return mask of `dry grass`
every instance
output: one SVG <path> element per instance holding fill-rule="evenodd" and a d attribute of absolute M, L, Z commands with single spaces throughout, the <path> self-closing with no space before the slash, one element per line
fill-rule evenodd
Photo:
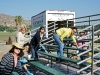
<path fill-rule="evenodd" d="M 0 42 L 6 42 L 10 36 L 13 42 L 14 40 L 15 42 L 15 37 L 16 33 L 15 32 L 9 33 L 11 32 L 0 32 Z"/>

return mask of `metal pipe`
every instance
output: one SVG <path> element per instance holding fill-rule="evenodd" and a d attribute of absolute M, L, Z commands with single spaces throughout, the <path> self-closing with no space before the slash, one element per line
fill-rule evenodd
<path fill-rule="evenodd" d="M 77 71 L 77 73 L 78 73 L 90 67 L 92 65 L 89 65 Z M 95 61 L 94 65 L 100 62 L 100 60 L 96 62 Z"/>
<path fill-rule="evenodd" d="M 91 75 L 93 75 L 93 67 L 94 63 L 93 58 L 94 60 L 93 56 L 94 58 L 94 26 L 92 26 L 92 53 L 91 60 L 92 58 L 91 67 L 92 67 L 91 70 Z"/>
<path fill-rule="evenodd" d="M 43 39 L 45 40 L 41 40 L 43 41 L 47 40 L 47 39 Z M 49 37 L 48 39 L 51 38 L 53 37 Z"/>
<path fill-rule="evenodd" d="M 81 48 L 86 45 L 91 43 L 91 41 L 87 43 L 82 45 L 83 46 L 81 46 L 77 48 Z M 94 34 L 100 31 L 100 30 L 98 30 L 94 32 Z M 98 38 L 94 40 L 94 42 L 100 39 L 100 38 Z"/>
<path fill-rule="evenodd" d="M 55 40 L 51 40 L 47 42 L 44 44 L 51 42 Z"/>
<path fill-rule="evenodd" d="M 67 21 L 67 28 L 68 26 L 68 19 Z"/>
<path fill-rule="evenodd" d="M 55 27 L 53 26 L 54 25 L 50 26 L 47 28 Z M 59 24 L 54 24 L 57 25 Z"/>
<path fill-rule="evenodd" d="M 100 69 L 100 67 L 94 70 L 93 69 L 93 73 L 96 71 Z M 87 75 L 91 75 L 91 72 L 87 73 L 89 74 L 85 74 Z"/>
<path fill-rule="evenodd" d="M 95 14 L 93 15 L 86 16 L 75 18 L 71 19 L 67 19 L 69 20 L 78 19 L 90 17 L 97 16 L 99 16 L 100 14 Z"/>
<path fill-rule="evenodd" d="M 79 31 L 77 32 L 79 32 L 83 31 L 92 27 L 92 26 L 88 26 L 90 27 L 87 27 Z M 96 26 L 100 24 L 100 22 L 93 25 L 94 26 Z"/>
<path fill-rule="evenodd" d="M 52 31 L 54 30 L 54 32 L 56 31 L 54 29 L 57 29 L 58 27 L 55 28 L 50 30 L 49 31 L 49 32 Z"/>
<path fill-rule="evenodd" d="M 77 55 L 78 56 L 80 56 L 92 50 L 90 49 L 88 50 L 87 50 Z M 95 47 L 94 48 L 94 49 L 98 47 L 100 47 L 100 45 Z"/>
<path fill-rule="evenodd" d="M 84 21 L 75 22 L 75 23 L 79 23 L 90 22 L 86 20 Z M 95 19 L 93 20 L 89 20 L 92 21 L 99 21 L 100 19 Z"/>
<path fill-rule="evenodd" d="M 90 67 L 92 65 L 89 65 L 77 71 L 77 73 L 79 73 L 84 70 Z"/>
<path fill-rule="evenodd" d="M 91 57 L 85 59 L 84 60 L 77 63 L 78 65 L 88 60 L 89 59 L 93 58 Z M 96 53 L 94 56 L 94 57 L 100 54 L 100 53 Z"/>
<path fill-rule="evenodd" d="M 100 32 L 100 30 L 98 30 L 93 33 L 95 34 L 97 33 Z M 87 35 L 85 36 L 87 37 L 91 35 L 91 33 Z M 85 38 L 83 37 L 79 39 L 77 40 L 81 40 Z"/>
<path fill-rule="evenodd" d="M 37 29 L 40 29 L 38 28 L 40 27 L 36 28 L 30 31 L 33 31 Z"/>
<path fill-rule="evenodd" d="M 47 34 L 49 35 L 53 35 L 53 33 L 49 33 L 51 34 Z"/>

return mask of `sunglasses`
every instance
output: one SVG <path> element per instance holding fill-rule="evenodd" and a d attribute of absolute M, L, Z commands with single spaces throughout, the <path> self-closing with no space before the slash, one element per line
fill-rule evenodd
<path fill-rule="evenodd" d="M 15 49 L 19 50 L 23 50 L 22 49 L 15 47 Z"/>

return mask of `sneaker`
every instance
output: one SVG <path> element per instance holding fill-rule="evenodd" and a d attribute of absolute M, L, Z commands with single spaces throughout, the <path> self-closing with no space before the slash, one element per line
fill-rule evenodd
<path fill-rule="evenodd" d="M 27 75 L 34 75 L 28 71 L 27 70 Z"/>

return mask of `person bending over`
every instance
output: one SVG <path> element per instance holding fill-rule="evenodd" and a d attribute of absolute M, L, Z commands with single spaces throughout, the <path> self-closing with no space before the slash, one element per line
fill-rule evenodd
<path fill-rule="evenodd" d="M 75 27 L 71 27 L 73 28 L 61 28 L 57 30 L 56 31 L 56 32 L 53 36 L 53 38 L 57 44 L 58 46 L 57 55 L 59 56 L 63 56 L 63 52 L 64 44 L 64 40 L 63 42 L 64 38 L 66 38 L 71 37 L 74 42 L 74 44 L 78 47 L 76 40 L 74 36 L 74 35 L 77 31 L 77 28 Z"/>

